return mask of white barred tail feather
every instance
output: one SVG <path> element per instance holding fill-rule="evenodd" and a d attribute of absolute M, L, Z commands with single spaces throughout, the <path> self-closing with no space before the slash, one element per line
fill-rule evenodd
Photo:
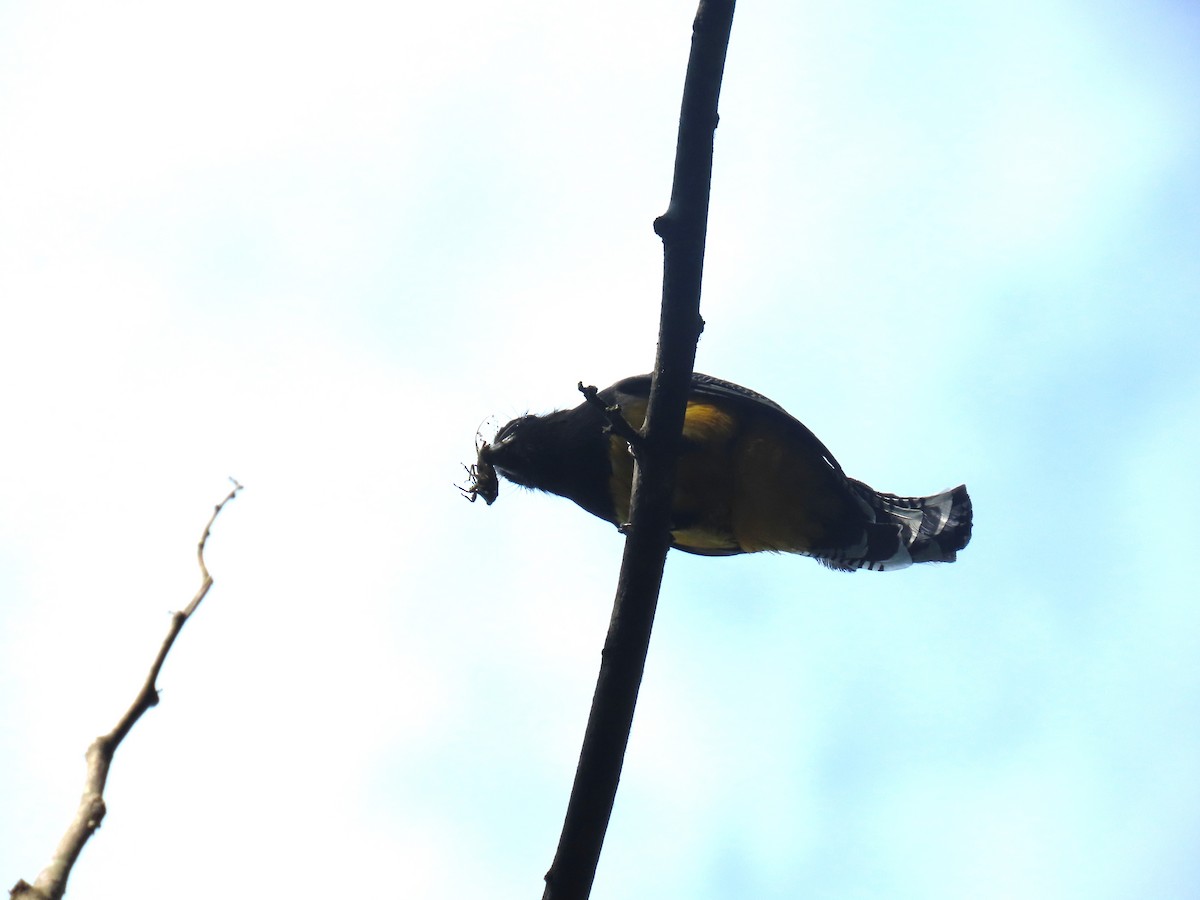
<path fill-rule="evenodd" d="M 860 544 L 833 553 L 815 552 L 814 556 L 831 568 L 842 570 L 866 569 L 876 571 L 890 571 L 921 562 L 952 562 L 970 540 L 973 515 L 971 500 L 964 485 L 927 497 L 904 497 L 878 492 L 861 482 L 847 478 L 848 483 L 869 519 Z"/>

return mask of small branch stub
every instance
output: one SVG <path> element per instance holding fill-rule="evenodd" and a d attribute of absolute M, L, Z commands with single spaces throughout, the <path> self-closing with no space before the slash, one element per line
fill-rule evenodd
<path fill-rule="evenodd" d="M 608 406 L 599 397 L 599 390 L 595 385 L 585 386 L 579 381 L 577 388 L 583 395 L 588 403 L 598 407 L 604 412 L 607 422 L 606 430 L 610 433 L 615 434 L 625 440 L 633 451 L 643 442 L 643 437 L 624 417 L 618 405 Z"/>

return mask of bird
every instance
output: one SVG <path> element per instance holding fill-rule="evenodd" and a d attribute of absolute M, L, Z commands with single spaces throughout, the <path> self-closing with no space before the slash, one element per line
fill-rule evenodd
<path fill-rule="evenodd" d="M 924 498 L 881 493 L 846 474 L 831 452 L 807 427 L 772 400 L 752 390 L 706 374 L 692 374 L 678 462 L 670 526 L 672 546 L 687 553 L 715 557 L 760 552 L 785 552 L 812 557 L 833 570 L 891 571 L 926 562 L 953 562 L 971 538 L 973 509 L 965 484 Z M 489 506 L 499 494 L 499 476 L 517 485 L 564 496 L 588 512 L 621 528 L 628 524 L 634 460 L 631 444 L 645 420 L 651 375 L 629 376 L 601 391 L 580 388 L 593 395 L 575 408 L 515 418 L 500 428 L 491 442 L 477 440 L 477 463 L 467 469 L 473 486 L 460 489 L 472 500 L 481 495 Z"/>

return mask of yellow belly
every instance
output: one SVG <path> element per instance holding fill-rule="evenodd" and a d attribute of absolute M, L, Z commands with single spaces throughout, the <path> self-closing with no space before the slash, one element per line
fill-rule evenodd
<path fill-rule="evenodd" d="M 842 484 L 822 458 L 802 451 L 787 429 L 767 416 L 751 416 L 743 420 L 709 403 L 688 403 L 683 436 L 688 442 L 679 459 L 673 509 L 673 539 L 678 546 L 703 552 L 754 552 L 763 550 L 797 552 L 829 546 L 829 538 L 854 510 Z M 633 459 L 624 440 L 610 436 L 611 487 L 618 525 L 628 523 Z M 631 425 L 638 429 L 644 419 L 644 407 L 622 410 Z"/>

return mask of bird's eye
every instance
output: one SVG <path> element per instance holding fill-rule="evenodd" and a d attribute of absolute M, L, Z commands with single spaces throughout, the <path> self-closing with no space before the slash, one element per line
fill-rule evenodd
<path fill-rule="evenodd" d="M 493 441 L 494 444 L 500 444 L 512 438 L 516 433 L 524 421 L 529 417 L 525 416 L 510 421 L 501 428 L 497 433 Z"/>

